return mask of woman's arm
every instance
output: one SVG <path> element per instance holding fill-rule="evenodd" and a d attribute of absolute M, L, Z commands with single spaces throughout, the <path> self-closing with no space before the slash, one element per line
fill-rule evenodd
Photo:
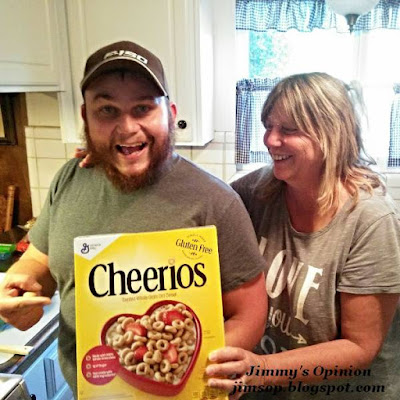
<path fill-rule="evenodd" d="M 292 382 L 300 381 L 304 383 L 319 382 L 325 377 L 313 375 L 314 367 L 322 367 L 327 370 L 332 369 L 360 369 L 368 367 L 380 350 L 393 318 L 399 299 L 399 294 L 355 295 L 341 292 L 341 338 L 336 340 L 274 354 L 260 356 L 238 348 L 226 348 L 218 350 L 210 354 L 210 360 L 215 363 L 207 367 L 206 372 L 210 377 L 209 382 L 210 386 L 224 389 L 231 392 L 235 385 L 278 385 L 285 386 Z M 287 376 L 264 377 L 246 374 L 253 367 L 270 370 L 296 370 L 296 377 L 291 379 Z M 237 380 L 212 378 L 216 376 L 228 376 L 237 375 Z M 238 399 L 242 393 L 236 392 L 231 399 Z M 335 379 L 335 376 L 331 376 L 327 379 Z"/>
<path fill-rule="evenodd" d="M 225 321 L 225 337 L 227 346 L 235 346 L 250 350 L 258 343 L 264 332 L 267 315 L 267 299 L 264 273 L 260 273 L 257 277 L 233 290 L 223 294 L 223 305 Z"/>

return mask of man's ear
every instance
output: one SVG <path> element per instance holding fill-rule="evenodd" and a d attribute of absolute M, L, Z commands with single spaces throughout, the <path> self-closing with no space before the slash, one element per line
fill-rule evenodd
<path fill-rule="evenodd" d="M 173 119 L 174 123 L 176 118 L 177 112 L 177 108 L 175 103 L 171 102 L 169 103 L 171 115 Z"/>

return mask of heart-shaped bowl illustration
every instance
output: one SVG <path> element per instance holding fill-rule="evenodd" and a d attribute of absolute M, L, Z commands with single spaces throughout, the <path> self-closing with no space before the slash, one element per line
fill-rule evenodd
<path fill-rule="evenodd" d="M 101 330 L 101 343 L 110 347 L 119 355 L 120 365 L 117 373 L 120 377 L 133 386 L 145 392 L 161 396 L 174 396 L 182 391 L 190 376 L 199 354 L 202 338 L 201 324 L 195 312 L 188 306 L 180 302 L 169 300 L 164 300 L 155 303 L 142 315 L 126 313 L 115 315 L 107 321 Z"/>

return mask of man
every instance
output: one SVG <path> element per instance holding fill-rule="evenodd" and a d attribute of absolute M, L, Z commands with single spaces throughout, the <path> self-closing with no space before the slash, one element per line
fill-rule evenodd
<path fill-rule="evenodd" d="M 79 168 L 79 159 L 70 160 L 57 174 L 51 186 L 45 207 L 30 233 L 31 244 L 22 258 L 11 267 L 1 288 L 0 317 L 21 329 L 27 329 L 38 321 L 55 290 L 59 288 L 61 299 L 59 345 L 60 363 L 66 379 L 76 394 L 75 319 L 73 253 L 73 239 L 78 236 L 103 233 L 140 232 L 209 225 L 216 225 L 218 234 L 226 339 L 226 344 L 251 349 L 261 337 L 265 325 L 266 295 L 263 273 L 264 263 L 259 253 L 254 232 L 248 215 L 237 195 L 229 187 L 173 152 L 173 129 L 176 113 L 176 105 L 169 101 L 166 81 L 161 63 L 156 56 L 140 46 L 130 42 L 118 42 L 98 50 L 87 61 L 81 86 L 84 103 L 81 110 L 85 126 L 85 137 L 94 168 Z M 34 292 L 36 298 L 21 296 L 26 292 Z"/>

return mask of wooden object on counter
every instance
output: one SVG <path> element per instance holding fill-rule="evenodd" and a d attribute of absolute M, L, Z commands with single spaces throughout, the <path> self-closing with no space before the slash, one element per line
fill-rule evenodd
<path fill-rule="evenodd" d="M 4 353 L 20 355 L 28 355 L 31 351 L 33 348 L 32 346 L 16 345 L 4 345 L 0 344 L 0 353 Z"/>
<path fill-rule="evenodd" d="M 14 207 L 15 189 L 16 189 L 15 185 L 9 185 L 7 189 L 7 196 L 0 195 L 0 233 L 5 232 L 11 229 L 12 225 Z"/>

